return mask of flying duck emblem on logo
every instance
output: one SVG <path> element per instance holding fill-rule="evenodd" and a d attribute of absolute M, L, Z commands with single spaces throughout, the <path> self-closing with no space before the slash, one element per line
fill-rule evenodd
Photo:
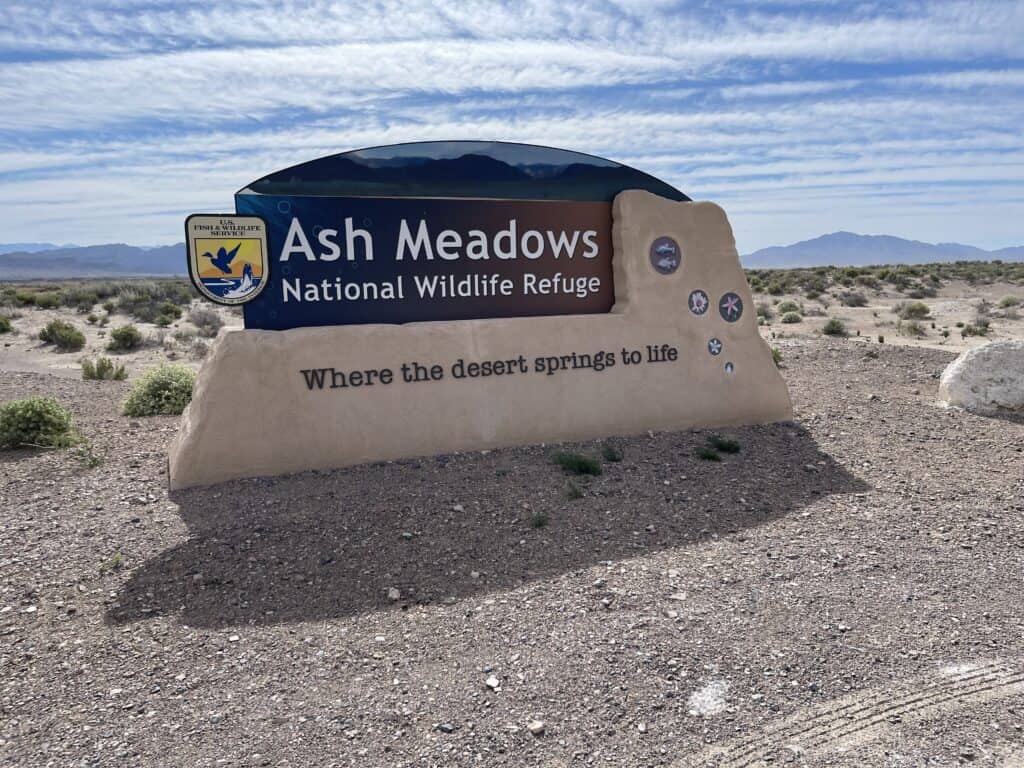
<path fill-rule="evenodd" d="M 262 218 L 255 216 L 237 216 L 230 214 L 194 214 L 186 219 L 186 237 L 189 273 L 193 284 L 204 297 L 216 303 L 228 305 L 240 305 L 255 299 L 264 288 L 269 278 L 269 264 L 266 225 Z"/>

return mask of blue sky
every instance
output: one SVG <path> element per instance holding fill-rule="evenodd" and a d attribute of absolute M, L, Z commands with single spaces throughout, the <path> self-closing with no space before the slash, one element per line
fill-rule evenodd
<path fill-rule="evenodd" d="M 3 0 L 0 11 L 0 241 L 161 244 L 182 240 L 182 220 L 189 212 L 231 210 L 233 191 L 268 172 L 318 156 L 371 145 L 424 139 L 477 138 L 541 143 L 608 156 L 660 176 L 695 198 L 715 200 L 729 212 L 741 253 L 841 229 L 995 247 L 1024 244 L 1024 2 L 840 2 L 795 0 L 680 3 L 574 0 L 570 2 L 368 2 L 225 0 L 210 2 L 142 0 Z"/>

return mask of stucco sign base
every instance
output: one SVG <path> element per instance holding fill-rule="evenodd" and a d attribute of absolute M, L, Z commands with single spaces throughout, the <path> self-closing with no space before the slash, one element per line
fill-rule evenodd
<path fill-rule="evenodd" d="M 174 489 L 233 479 L 353 465 L 365 462 L 545 442 L 571 441 L 660 430 L 752 424 L 792 419 L 788 391 L 756 326 L 756 315 L 727 218 L 719 206 L 704 202 L 673 202 L 640 190 L 618 194 L 613 207 L 615 304 L 610 314 L 512 318 L 385 325 L 356 325 L 274 331 L 242 330 L 221 333 L 200 373 L 192 399 L 169 451 L 170 485 Z M 679 266 L 667 274 L 656 266 L 652 246 L 660 238 L 673 238 L 683 254 Z M 492 363 L 490 376 L 470 376 L 471 363 Z"/>

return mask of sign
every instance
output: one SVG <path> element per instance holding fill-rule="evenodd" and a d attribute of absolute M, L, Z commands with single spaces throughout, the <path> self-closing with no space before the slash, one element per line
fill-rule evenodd
<path fill-rule="evenodd" d="M 240 478 L 517 445 L 583 440 L 657 430 L 764 423 L 793 417 L 787 389 L 759 328 L 726 213 L 713 203 L 695 202 L 658 179 L 610 161 L 561 150 L 494 143 L 432 142 L 371 149 L 315 160 L 261 178 L 235 194 L 236 216 L 196 216 L 189 218 L 190 268 L 205 296 L 242 304 L 247 328 L 221 332 L 201 372 L 169 456 L 169 483 L 176 489 Z M 261 270 L 250 255 L 267 254 Z"/>
<path fill-rule="evenodd" d="M 499 317 L 606 313 L 614 303 L 610 204 L 602 202 L 252 196 L 241 195 L 236 202 L 239 212 L 266 218 L 273 268 L 266 293 L 244 308 L 246 327 L 267 329 L 364 323 L 395 323 Z"/>
<path fill-rule="evenodd" d="M 216 303 L 228 305 L 244 304 L 256 298 L 265 289 L 269 276 L 267 233 L 265 221 L 256 216 L 237 216 L 229 214 L 207 215 L 197 214 L 186 218 L 186 234 L 189 274 L 194 285 L 203 296 Z"/>
<path fill-rule="evenodd" d="M 301 327 L 608 313 L 615 301 L 612 264 L 612 199 L 624 189 L 644 189 L 673 200 L 687 200 L 686 196 L 658 179 L 613 161 L 553 148 L 495 142 L 427 142 L 359 150 L 310 161 L 257 179 L 235 195 L 236 214 L 266 221 L 267 274 L 252 293 L 231 285 L 227 289 L 244 307 L 245 328 L 279 330 Z M 215 301 L 223 284 L 208 258 L 203 262 L 212 282 L 199 288 Z M 678 257 L 662 253 L 662 264 Z"/>

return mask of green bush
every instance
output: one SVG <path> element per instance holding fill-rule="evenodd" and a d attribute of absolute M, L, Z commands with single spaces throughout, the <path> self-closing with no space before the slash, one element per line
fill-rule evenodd
<path fill-rule="evenodd" d="M 800 313 L 800 307 L 797 302 L 790 300 L 784 300 L 778 304 L 776 308 L 778 312 L 782 314 L 791 313 Z"/>
<path fill-rule="evenodd" d="M 798 323 L 802 322 L 802 316 L 797 312 L 787 312 L 781 317 L 780 322 L 784 324 L 791 324 Z"/>
<path fill-rule="evenodd" d="M 127 351 L 135 349 L 142 345 L 143 339 L 141 332 L 133 325 L 129 324 L 115 328 L 111 332 L 111 339 L 107 346 L 108 351 Z"/>
<path fill-rule="evenodd" d="M 598 475 L 602 474 L 602 469 L 600 463 L 595 459 L 580 454 L 570 453 L 556 453 L 551 457 L 553 462 L 558 465 L 564 470 L 572 474 L 583 475 Z"/>
<path fill-rule="evenodd" d="M 9 317 L 4 316 L 0 316 L 0 334 L 4 333 L 8 333 L 12 331 L 12 325 Z"/>
<path fill-rule="evenodd" d="M 999 308 L 1005 309 L 1015 307 L 1021 304 L 1021 300 L 1015 296 L 1008 295 L 1003 297 L 998 304 Z"/>
<path fill-rule="evenodd" d="M 602 455 L 605 460 L 614 463 L 620 462 L 623 460 L 624 456 L 622 449 L 616 444 L 609 442 L 605 442 L 602 446 Z"/>
<path fill-rule="evenodd" d="M 849 334 L 843 321 L 837 318 L 830 318 L 823 327 L 822 331 L 825 335 L 845 337 Z"/>
<path fill-rule="evenodd" d="M 859 292 L 842 292 L 839 297 L 840 303 L 848 307 L 864 307 L 868 305 L 868 301 L 864 294 Z"/>
<path fill-rule="evenodd" d="M 124 403 L 123 410 L 127 416 L 180 415 L 191 400 L 195 376 L 194 370 L 180 364 L 164 363 L 148 371 L 136 381 Z"/>
<path fill-rule="evenodd" d="M 44 342 L 53 344 L 62 351 L 79 351 L 85 344 L 85 335 L 70 323 L 60 320 L 52 320 L 39 332 L 39 338 Z"/>
<path fill-rule="evenodd" d="M 23 447 L 34 447 L 57 448 L 67 447 L 75 442 L 71 413 L 51 397 L 31 397 L 26 399 L 11 401 L 0 406 L 0 449 L 13 449 Z"/>
<path fill-rule="evenodd" d="M 224 323 L 219 314 L 214 310 L 203 307 L 197 307 L 189 312 L 188 321 L 197 327 L 202 336 L 214 338 Z"/>
<path fill-rule="evenodd" d="M 783 354 L 781 350 L 777 347 L 771 347 L 772 356 L 773 360 L 777 367 L 781 367 L 781 363 L 783 359 Z"/>
<path fill-rule="evenodd" d="M 708 445 L 715 450 L 724 453 L 732 454 L 737 453 L 741 450 L 741 446 L 739 442 L 733 439 L 719 435 L 712 435 L 708 440 Z"/>
<path fill-rule="evenodd" d="M 709 446 L 702 446 L 697 449 L 695 453 L 698 458 L 702 460 L 720 462 L 721 460 L 719 453 Z"/>
<path fill-rule="evenodd" d="M 101 356 L 94 362 L 88 359 L 82 360 L 82 376 L 84 380 L 123 380 L 127 378 L 127 373 L 124 364 L 116 364 L 108 358 Z"/>
<path fill-rule="evenodd" d="M 899 317 L 904 320 L 918 320 L 926 318 L 930 315 L 930 308 L 922 302 L 911 302 L 906 304 L 896 305 Z"/>
<path fill-rule="evenodd" d="M 37 293 L 35 296 L 35 304 L 38 308 L 45 309 L 52 309 L 61 305 L 61 298 L 60 294 L 53 292 L 47 292 L 45 293 Z"/>

